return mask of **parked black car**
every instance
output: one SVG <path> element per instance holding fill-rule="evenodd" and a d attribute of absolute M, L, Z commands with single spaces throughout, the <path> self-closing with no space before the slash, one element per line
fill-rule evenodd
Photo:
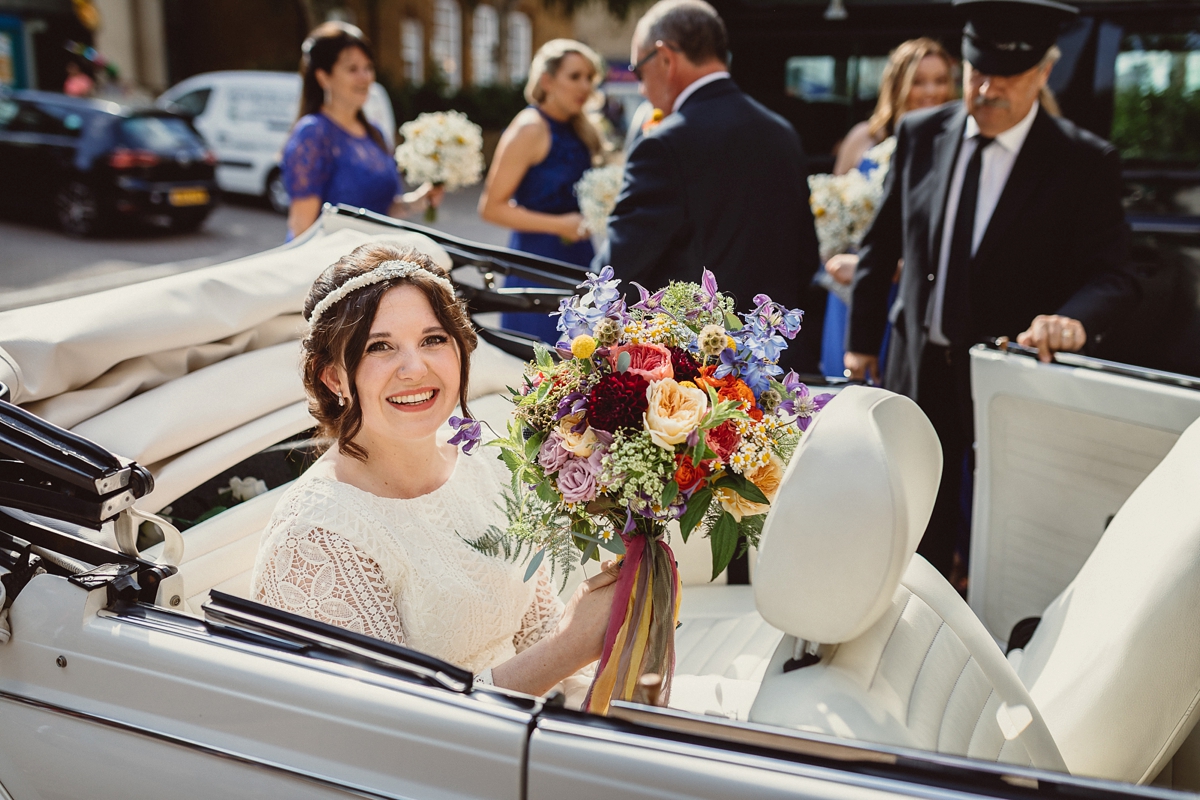
<path fill-rule="evenodd" d="M 1049 81 L 1066 117 L 1115 144 L 1122 154 L 1126 184 L 1125 206 L 1133 234 L 1133 252 L 1143 293 L 1141 305 L 1099 343 L 1094 354 L 1107 359 L 1200 376 L 1200 5 L 1192 0 L 1075 0 L 1081 15 L 1058 39 L 1063 54 Z M 933 36 L 958 55 L 962 24 L 947 0 L 714 0 L 729 29 L 733 76 L 745 91 L 789 120 L 801 136 L 813 172 L 829 172 L 835 147 L 851 126 L 868 116 L 875 106 L 880 76 L 889 51 L 902 41 L 918 36 Z"/>
<path fill-rule="evenodd" d="M 16 205 L 42 213 L 53 213 L 64 232 L 81 236 L 97 235 L 123 219 L 167 218 L 173 227 L 190 231 L 200 226 L 213 208 L 215 157 L 185 117 L 156 109 L 133 109 L 108 101 L 73 98 L 48 92 L 20 91 L 0 96 L 0 203 Z"/>

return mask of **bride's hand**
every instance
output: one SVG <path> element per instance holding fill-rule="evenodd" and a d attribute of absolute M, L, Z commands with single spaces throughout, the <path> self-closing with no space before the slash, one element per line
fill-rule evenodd
<path fill-rule="evenodd" d="M 613 586 L 619 575 L 619 563 L 613 560 L 602 563 L 601 572 L 585 581 L 578 587 L 567 604 L 557 630 L 557 636 L 571 652 L 577 653 L 583 666 L 600 658 L 610 616 L 615 587 Z"/>

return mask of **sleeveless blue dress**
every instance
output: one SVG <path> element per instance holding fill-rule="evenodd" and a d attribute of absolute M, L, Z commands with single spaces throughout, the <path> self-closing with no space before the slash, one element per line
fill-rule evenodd
<path fill-rule="evenodd" d="M 532 105 L 549 125 L 552 141 L 548 154 L 541 162 L 529 168 L 512 197 L 518 205 L 529 210 L 552 214 L 562 214 L 580 211 L 573 189 L 575 184 L 591 165 L 591 154 L 570 123 L 552 119 Z M 595 252 L 589 239 L 585 239 L 567 245 L 558 235 L 513 231 L 508 244 L 509 248 L 588 267 Z M 502 327 L 536 336 L 552 344 L 558 340 L 557 318 L 538 313 L 507 313 L 502 316 Z M 537 287 L 542 285 L 511 274 L 504 283 L 508 287 Z"/>

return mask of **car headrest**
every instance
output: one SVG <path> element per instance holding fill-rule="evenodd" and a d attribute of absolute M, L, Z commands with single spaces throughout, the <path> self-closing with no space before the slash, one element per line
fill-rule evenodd
<path fill-rule="evenodd" d="M 931 423 L 911 399 L 877 388 L 853 386 L 844 389 L 819 413 L 789 465 L 763 529 L 754 581 L 757 608 L 767 622 L 799 639 L 830 644 L 853 640 L 875 622 L 888 606 L 924 532 L 934 504 L 942 469 L 941 445 Z"/>

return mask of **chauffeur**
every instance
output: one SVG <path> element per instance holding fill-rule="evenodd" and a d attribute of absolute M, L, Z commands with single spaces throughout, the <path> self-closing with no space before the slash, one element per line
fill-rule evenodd
<path fill-rule="evenodd" d="M 967 348 L 986 337 L 1007 336 L 1038 349 L 1044 362 L 1057 350 L 1078 351 L 1094 340 L 1138 295 L 1127 265 L 1128 235 L 1121 204 L 1122 186 L 1118 154 L 1110 144 L 1047 111 L 1039 102 L 1058 53 L 1054 45 L 1059 29 L 1077 10 L 1048 0 L 955 0 L 966 19 L 963 35 L 964 102 L 906 115 L 898 128 L 897 145 L 879 214 L 865 239 L 856 273 L 845 366 L 852 377 L 878 376 L 876 358 L 889 314 L 886 297 L 898 258 L 905 260 L 898 298 L 889 315 L 895 327 L 889 348 L 886 386 L 914 398 L 929 416 L 942 441 L 944 466 L 937 503 L 919 550 L 941 573 L 949 575 L 959 532 L 968 530 L 960 499 L 974 436 Z"/>

